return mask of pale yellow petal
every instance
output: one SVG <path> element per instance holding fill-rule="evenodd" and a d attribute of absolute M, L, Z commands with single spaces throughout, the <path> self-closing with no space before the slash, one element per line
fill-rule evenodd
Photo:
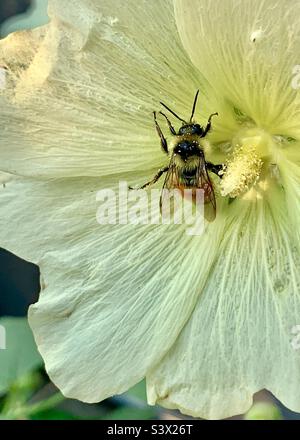
<path fill-rule="evenodd" d="M 41 271 L 42 292 L 39 302 L 30 309 L 30 323 L 50 377 L 66 396 L 89 402 L 95 402 L 124 391 L 145 376 L 148 370 L 156 364 L 173 344 L 193 310 L 200 290 L 207 277 L 217 251 L 222 230 L 220 226 L 212 230 L 211 235 L 199 236 L 187 236 L 184 225 L 98 225 L 96 215 L 100 204 L 96 199 L 98 190 L 116 186 L 117 182 L 104 178 L 100 187 L 98 178 L 41 181 L 33 180 L 15 180 L 8 182 L 5 188 L 0 187 L 0 246 L 38 265 Z M 213 238 L 216 244 L 206 257 L 205 265 L 193 265 L 202 242 L 209 246 Z"/>
<path fill-rule="evenodd" d="M 222 122 L 225 126 L 232 125 L 232 116 L 240 123 L 256 124 L 274 134 L 300 138 L 300 127 L 299 123 L 300 111 L 300 29 L 299 24 L 300 0 L 175 0 L 175 11 L 177 24 L 183 43 L 193 62 L 210 83 L 220 101 L 220 108 L 225 107 L 227 112 L 222 112 Z"/>
<path fill-rule="evenodd" d="M 212 271 L 191 318 L 173 347 L 158 366 L 147 376 L 149 403 L 158 403 L 169 408 L 179 408 L 183 413 L 205 418 L 216 419 L 228 417 L 243 413 L 251 406 L 253 394 L 265 388 L 272 392 L 282 403 L 292 410 L 300 413 L 300 346 L 299 342 L 300 326 L 300 267 L 299 222 L 296 230 L 288 214 L 283 189 L 274 188 L 265 199 L 258 199 L 256 203 L 247 201 L 233 201 L 228 209 L 227 228 L 219 247 L 219 257 Z"/>
<path fill-rule="evenodd" d="M 42 29 L 43 39 L 37 31 L 13 35 L 0 42 L 0 63 L 7 65 L 7 85 L 0 98 L 0 170 L 26 175 L 59 177 L 74 176 L 95 176 L 160 167 L 164 158 L 153 122 L 153 111 L 160 109 L 159 101 L 163 100 L 185 116 L 190 113 L 194 94 L 199 87 L 203 89 L 199 72 L 193 67 L 182 46 L 177 31 L 174 18 L 173 4 L 171 0 L 159 0 L 152 2 L 130 0 L 125 2 L 77 0 L 72 2 L 49 0 L 50 24 Z M 209 109 L 202 109 L 202 115 L 208 115 Z M 167 132 L 166 122 L 162 120 L 163 129 Z"/>

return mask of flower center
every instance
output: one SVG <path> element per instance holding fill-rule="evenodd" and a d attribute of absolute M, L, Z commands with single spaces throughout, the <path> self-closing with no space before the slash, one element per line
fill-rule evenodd
<path fill-rule="evenodd" d="M 233 139 L 232 146 L 232 150 L 226 162 L 226 170 L 220 183 L 222 197 L 228 196 L 232 198 L 246 196 L 256 198 L 262 191 L 267 189 L 268 185 L 266 185 L 267 181 L 274 177 L 274 166 L 276 166 L 276 147 L 273 138 L 265 132 L 256 128 L 244 130 Z"/>

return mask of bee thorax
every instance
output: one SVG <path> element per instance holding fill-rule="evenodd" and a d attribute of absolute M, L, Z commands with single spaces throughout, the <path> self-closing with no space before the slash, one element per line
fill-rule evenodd
<path fill-rule="evenodd" d="M 182 139 L 175 144 L 173 150 L 174 157 L 175 157 L 178 164 L 183 163 L 181 164 L 186 164 L 187 168 L 195 167 L 195 164 L 199 157 L 203 156 L 203 151 L 199 146 L 198 142 L 194 140 Z"/>

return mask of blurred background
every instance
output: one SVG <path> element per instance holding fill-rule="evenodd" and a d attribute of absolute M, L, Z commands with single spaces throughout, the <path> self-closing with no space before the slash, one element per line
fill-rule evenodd
<path fill-rule="evenodd" d="M 6 350 L 1 349 L 0 343 L 0 419 L 104 419 L 108 420 L 133 419 L 173 420 L 180 419 L 189 419 L 176 411 L 170 411 L 157 407 L 151 407 L 147 405 L 146 398 L 145 383 L 142 382 L 123 395 L 111 398 L 99 404 L 85 404 L 75 400 L 65 399 L 50 381 L 44 369 L 42 360 L 37 351 L 26 317 L 29 305 L 37 301 L 39 290 L 39 268 L 18 258 L 5 250 L 0 249 L 0 325 L 6 329 Z M 0 0 L 0 38 L 3 38 L 13 31 L 35 27 L 48 22 L 47 9 L 47 0 Z M 238 416 L 233 419 L 283 419 L 287 420 L 294 419 L 300 420 L 300 415 L 288 410 L 267 391 L 262 391 L 255 396 L 253 408 L 246 414 Z"/>

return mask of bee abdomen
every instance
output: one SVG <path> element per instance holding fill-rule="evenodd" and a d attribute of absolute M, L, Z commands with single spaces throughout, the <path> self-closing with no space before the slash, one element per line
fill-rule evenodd
<path fill-rule="evenodd" d="M 195 168 L 191 169 L 183 169 L 181 172 L 181 176 L 182 184 L 187 187 L 195 187 L 197 183 L 196 172 L 197 174 L 197 169 Z"/>

